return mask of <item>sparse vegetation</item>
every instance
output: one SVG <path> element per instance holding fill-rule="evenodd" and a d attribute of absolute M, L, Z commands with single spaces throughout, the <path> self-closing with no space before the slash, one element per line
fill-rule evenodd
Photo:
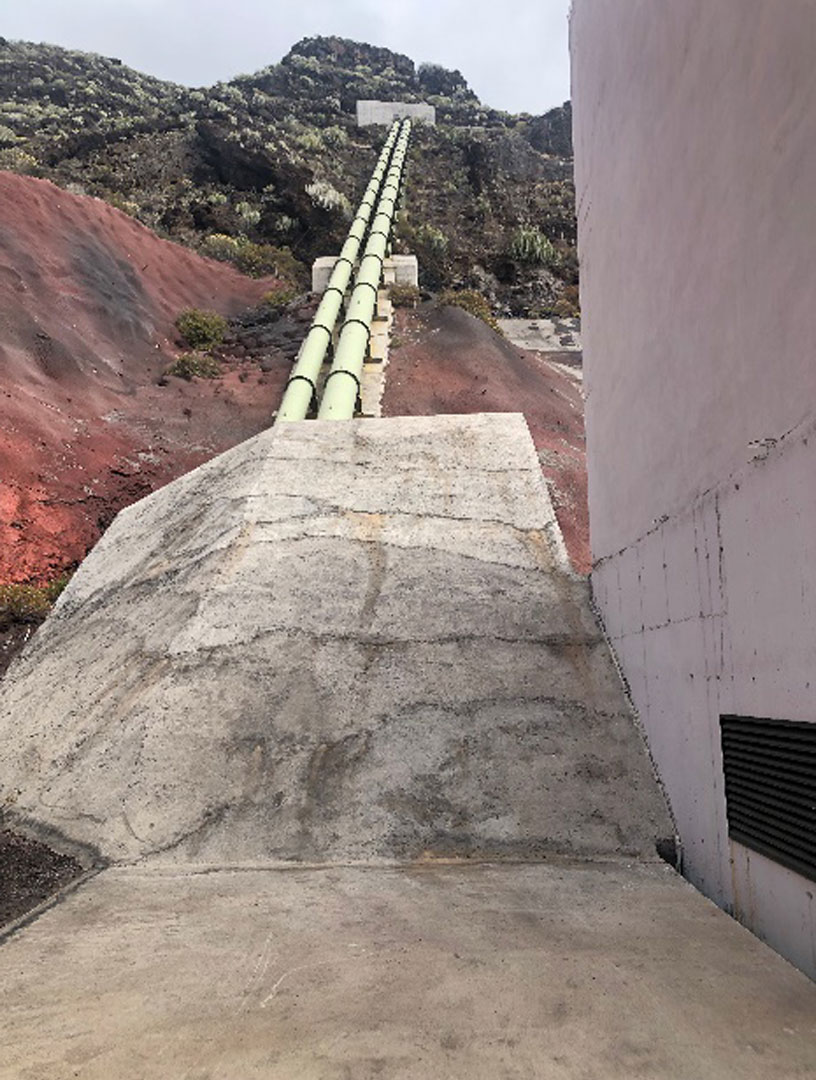
<path fill-rule="evenodd" d="M 303 271 L 288 249 L 280 249 L 270 244 L 260 244 L 244 240 L 239 242 L 237 253 L 234 260 L 236 266 L 244 273 L 253 277 L 260 277 L 273 275 L 292 281 Z"/>
<path fill-rule="evenodd" d="M 20 149 L 12 147 L 0 150 L 0 169 L 27 175 L 40 176 L 42 171 L 38 160 L 32 155 Z"/>
<path fill-rule="evenodd" d="M 0 167 L 41 176 L 110 201 L 154 230 L 255 276 L 273 275 L 307 289 L 307 268 L 316 256 L 339 249 L 382 135 L 377 129 L 358 129 L 353 120 L 355 98 L 428 102 L 437 108 L 437 127 L 415 126 L 395 250 L 418 255 L 422 286 L 436 291 L 453 285 L 475 287 L 515 315 L 553 306 L 577 279 L 569 104 L 542 116 L 510 115 L 481 104 L 461 74 L 432 64 L 416 66 L 409 57 L 384 49 L 333 37 L 313 37 L 297 43 L 279 64 L 196 91 L 142 75 L 113 59 L 30 43 L 0 41 Z"/>
<path fill-rule="evenodd" d="M 176 326 L 186 343 L 194 350 L 201 350 L 213 348 L 222 342 L 228 327 L 227 322 L 222 316 L 215 312 L 198 309 L 188 309 L 180 314 L 176 320 Z"/>
<path fill-rule="evenodd" d="M 235 261 L 240 247 L 239 241 L 235 237 L 220 233 L 205 236 L 201 246 L 202 254 L 220 261 Z"/>
<path fill-rule="evenodd" d="M 439 304 L 459 307 L 470 314 L 480 319 L 498 333 L 501 331 L 487 301 L 483 295 L 475 290 L 446 290 L 439 297 Z"/>
<path fill-rule="evenodd" d="M 294 289 L 288 288 L 283 288 L 266 292 L 262 298 L 262 303 L 268 308 L 279 311 L 283 310 L 295 299 L 297 294 Z"/>
<path fill-rule="evenodd" d="M 72 576 L 67 573 L 44 585 L 28 584 L 12 584 L 0 585 L 0 630 L 16 623 L 38 623 L 44 619 Z"/>
<path fill-rule="evenodd" d="M 388 292 L 389 297 L 392 303 L 396 307 L 409 308 L 415 308 L 421 297 L 420 291 L 416 286 L 404 284 L 394 284 L 389 287 Z"/>
<path fill-rule="evenodd" d="M 510 238 L 509 249 L 513 258 L 525 263 L 554 267 L 558 261 L 558 254 L 552 242 L 535 226 L 523 225 L 514 230 Z"/>
<path fill-rule="evenodd" d="M 218 377 L 221 373 L 221 366 L 218 360 L 211 356 L 195 352 L 181 354 L 165 369 L 164 376 L 174 376 L 189 381 L 194 377 L 210 379 Z"/>
<path fill-rule="evenodd" d="M 563 318 L 576 317 L 580 316 L 580 304 L 579 289 L 577 285 L 570 285 L 565 288 L 562 295 L 553 305 L 552 312 L 554 316 Z"/>
<path fill-rule="evenodd" d="M 133 217 L 137 217 L 139 212 L 139 205 L 135 201 L 126 199 L 117 193 L 109 193 L 103 197 L 113 207 Z M 77 194 L 83 194 L 86 192 L 73 192 Z"/>
<path fill-rule="evenodd" d="M 253 277 L 276 276 L 295 284 L 301 280 L 304 274 L 304 267 L 292 254 L 288 248 L 280 248 L 273 245 L 256 243 L 243 236 L 236 237 L 219 233 L 207 235 L 202 243 L 201 248 L 203 254 L 221 261 L 231 262 L 243 273 Z"/>

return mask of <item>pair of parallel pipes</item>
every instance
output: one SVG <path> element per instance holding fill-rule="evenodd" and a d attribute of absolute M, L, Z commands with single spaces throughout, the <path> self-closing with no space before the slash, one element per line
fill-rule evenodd
<path fill-rule="evenodd" d="M 278 422 L 304 420 L 317 401 L 317 383 L 363 239 L 376 203 L 376 211 L 356 276 L 318 412 L 318 419 L 352 419 L 359 405 L 361 376 L 368 347 L 384 259 L 387 252 L 410 134 L 410 120 L 393 124 L 330 278 L 286 388 L 277 418 Z"/>

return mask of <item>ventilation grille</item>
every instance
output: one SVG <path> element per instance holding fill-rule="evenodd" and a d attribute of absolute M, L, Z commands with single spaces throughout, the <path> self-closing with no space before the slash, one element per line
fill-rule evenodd
<path fill-rule="evenodd" d="M 736 841 L 811 879 L 816 881 L 816 724 L 723 715 L 720 719 L 724 767 L 726 802 L 729 836 Z"/>

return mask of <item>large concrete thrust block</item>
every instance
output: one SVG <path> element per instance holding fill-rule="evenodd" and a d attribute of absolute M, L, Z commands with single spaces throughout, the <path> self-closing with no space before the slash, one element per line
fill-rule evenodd
<path fill-rule="evenodd" d="M 400 285 L 407 285 L 418 286 L 418 261 L 415 255 L 393 255 L 386 258 L 383 263 L 383 269 L 385 284 L 394 283 Z M 321 256 L 313 261 L 311 275 L 311 291 L 317 293 L 323 293 L 328 285 L 337 260 L 337 256 Z"/>
<path fill-rule="evenodd" d="M 525 421 L 517 414 L 285 424 L 247 441 L 120 513 L 6 678 L 0 700 L 0 794 L 11 821 L 88 845 L 106 859 L 254 863 L 272 860 L 407 860 L 429 855 L 531 858 L 551 853 L 653 855 L 655 839 L 673 832 L 650 764 L 589 605 L 586 582 L 567 574 L 557 561 L 553 513 Z"/>
<path fill-rule="evenodd" d="M 376 100 L 357 100 L 356 109 L 358 126 L 383 125 L 390 125 L 394 120 L 407 118 L 414 122 L 418 122 L 435 125 L 436 121 L 435 107 L 426 103 L 386 102 Z"/>

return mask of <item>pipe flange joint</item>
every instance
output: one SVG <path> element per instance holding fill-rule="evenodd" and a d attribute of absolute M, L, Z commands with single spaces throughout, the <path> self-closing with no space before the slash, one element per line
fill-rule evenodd
<path fill-rule="evenodd" d="M 328 328 L 325 324 L 314 322 L 309 331 L 310 334 L 313 330 L 320 329 L 324 330 L 327 334 L 330 341 L 333 334 L 333 328 Z"/>
<path fill-rule="evenodd" d="M 300 374 L 294 374 L 287 381 L 284 394 L 292 384 L 298 381 L 303 381 L 307 383 L 311 389 L 309 410 L 316 413 L 318 403 L 315 383 L 307 376 Z"/>
<path fill-rule="evenodd" d="M 356 387 L 355 412 L 362 412 L 361 387 L 361 382 L 359 377 L 352 371 L 345 369 L 335 369 L 328 374 L 324 384 L 324 401 L 325 397 L 326 387 L 330 379 L 337 375 L 346 375 L 352 378 L 355 383 Z"/>
<path fill-rule="evenodd" d="M 370 325 L 363 320 L 355 317 L 345 319 L 342 329 L 344 330 L 349 326 L 355 324 L 362 326 L 366 332 L 367 338 L 367 345 L 370 343 L 371 333 Z"/>

